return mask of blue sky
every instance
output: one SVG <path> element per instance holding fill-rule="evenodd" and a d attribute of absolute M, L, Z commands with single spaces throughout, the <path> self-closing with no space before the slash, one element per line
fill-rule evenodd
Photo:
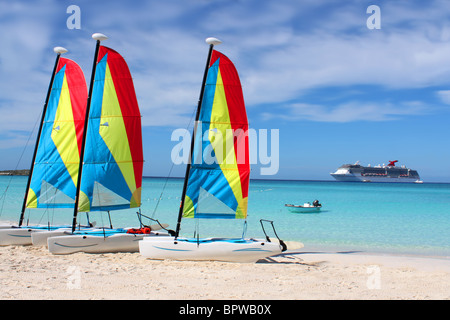
<path fill-rule="evenodd" d="M 196 106 L 208 47 L 203 40 L 213 35 L 224 42 L 217 48 L 235 63 L 241 78 L 251 129 L 279 129 L 279 169 L 276 175 L 260 176 L 260 162 L 252 166 L 252 178 L 332 180 L 330 173 L 343 163 L 381 164 L 393 160 L 418 170 L 425 182 L 450 182 L 449 126 L 450 122 L 450 6 L 447 1 L 391 0 L 387 1 L 367 0 L 325 1 L 315 0 L 186 0 L 112 1 L 0 0 L 0 151 L 2 155 L 0 169 L 28 168 L 35 136 L 24 149 L 42 108 L 55 57 L 53 47 L 62 46 L 70 50 L 65 56 L 76 61 L 89 80 L 95 43 L 91 38 L 91 33 L 100 32 L 110 37 L 103 44 L 120 52 L 129 64 L 143 118 L 145 175 L 166 176 L 172 168 L 171 151 L 176 144 L 170 137 L 174 129 L 187 127 Z M 80 29 L 68 29 L 66 22 L 71 15 L 66 12 L 68 5 L 78 5 L 81 12 Z M 370 5 L 377 5 L 381 11 L 380 29 L 368 29 L 366 22 L 371 15 L 365 12 Z M 173 167 L 172 176 L 183 176 L 185 168 L 181 165 Z"/>

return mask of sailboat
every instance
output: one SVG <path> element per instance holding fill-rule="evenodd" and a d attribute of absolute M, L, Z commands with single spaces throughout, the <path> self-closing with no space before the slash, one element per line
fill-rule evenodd
<path fill-rule="evenodd" d="M 87 96 L 87 88 L 82 69 L 73 61 L 60 56 L 68 50 L 62 47 L 55 47 L 53 51 L 57 54 L 43 110 L 24 198 L 18 225 L 0 229 L 0 245 L 32 245 L 32 234 L 39 232 L 64 228 L 71 228 L 71 225 L 23 225 L 26 208 L 74 208 L 79 163 Z"/>
<path fill-rule="evenodd" d="M 284 242 L 277 237 L 277 241 L 272 241 L 266 234 L 266 239 L 240 238 L 188 238 L 179 236 L 182 218 L 217 219 L 246 219 L 250 173 L 248 131 L 248 124 L 243 95 L 238 73 L 230 59 L 218 51 L 214 50 L 214 46 L 222 42 L 215 38 L 208 38 L 209 50 L 197 111 L 194 132 L 191 143 L 190 160 L 187 166 L 175 236 L 152 238 L 146 238 L 139 242 L 139 251 L 142 256 L 152 259 L 197 260 L 212 260 L 236 262 L 254 262 L 260 259 L 280 253 L 286 249 Z M 223 142 L 231 134 L 231 147 Z M 208 154 L 211 159 L 205 159 L 204 154 Z"/>
<path fill-rule="evenodd" d="M 113 49 L 100 45 L 101 41 L 106 40 L 106 36 L 96 32 L 92 37 L 96 42 L 96 46 L 88 99 L 85 126 L 81 154 L 80 172 L 71 231 L 62 236 L 48 237 L 47 242 L 49 251 L 54 254 L 68 254 L 78 252 L 96 253 L 113 252 L 138 252 L 138 241 L 146 237 L 162 235 L 168 235 L 168 233 L 155 232 L 157 228 L 153 225 L 143 231 L 132 228 L 114 228 L 85 231 L 76 231 L 78 212 L 107 211 L 120 210 L 140 207 L 143 163 L 141 116 L 137 101 L 131 74 L 125 61 L 121 55 Z M 161 228 L 169 226 L 162 224 Z"/>

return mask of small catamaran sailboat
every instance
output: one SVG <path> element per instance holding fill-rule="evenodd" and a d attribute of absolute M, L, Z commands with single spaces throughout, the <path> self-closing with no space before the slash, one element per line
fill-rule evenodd
<path fill-rule="evenodd" d="M 74 61 L 60 56 L 68 50 L 59 46 L 53 49 L 57 55 L 43 110 L 34 152 L 18 226 L 0 229 L 0 245 L 32 245 L 32 234 L 66 227 L 70 231 L 71 225 L 53 226 L 49 225 L 27 226 L 23 225 L 26 208 L 74 208 L 79 163 L 87 96 L 87 86 L 82 70 Z"/>
<path fill-rule="evenodd" d="M 80 172 L 74 212 L 72 230 L 66 231 L 66 235 L 49 237 L 47 241 L 49 251 L 54 254 L 68 254 L 78 252 L 98 253 L 109 252 L 131 252 L 138 251 L 138 241 L 150 236 L 167 235 L 167 233 L 153 232 L 158 228 L 151 226 L 144 232 L 129 228 L 92 230 L 88 231 L 76 231 L 77 217 L 78 212 L 101 211 L 120 210 L 140 207 L 143 163 L 141 116 L 137 101 L 131 74 L 125 61 L 119 53 L 99 44 L 108 37 L 97 33 L 92 36 L 97 42 L 95 53 L 87 106 L 85 128 L 81 152 Z"/>
<path fill-rule="evenodd" d="M 181 222 L 182 218 L 194 218 L 245 219 L 247 215 L 247 207 L 250 172 L 248 134 L 248 123 L 239 76 L 232 62 L 223 54 L 213 49 L 214 45 L 222 43 L 214 37 L 205 40 L 210 46 L 197 112 L 194 133 L 192 138 L 190 162 L 187 167 L 179 215 L 175 236 L 146 238 L 139 242 L 139 251 L 142 256 L 152 259 L 197 260 L 212 260 L 236 262 L 254 262 L 262 258 L 278 254 L 287 249 L 282 240 L 243 238 L 185 238 L 179 236 Z M 231 143 L 225 144 L 225 137 L 230 138 L 231 133 Z M 203 159 L 205 154 L 210 155 L 211 159 Z"/>

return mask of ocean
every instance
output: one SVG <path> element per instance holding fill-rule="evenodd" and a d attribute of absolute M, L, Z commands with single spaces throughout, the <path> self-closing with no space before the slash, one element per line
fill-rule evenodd
<path fill-rule="evenodd" d="M 302 251 L 309 252 L 319 250 L 340 251 L 360 251 L 378 253 L 450 257 L 450 183 L 405 184 L 401 183 L 366 183 L 323 181 L 297 181 L 251 180 L 249 193 L 248 216 L 246 223 L 240 220 L 211 220 L 183 219 L 181 226 L 182 236 L 219 237 L 263 237 L 260 219 L 271 220 L 279 237 L 285 240 L 293 240 L 305 243 Z M 167 224 L 175 230 L 183 183 L 182 179 L 151 178 L 146 176 L 143 181 L 141 213 Z M 18 221 L 23 199 L 27 178 L 23 176 L 0 176 L 0 223 Z M 67 224 L 72 222 L 72 209 L 28 209 L 25 215 L 30 224 Z M 135 208 L 111 213 L 111 220 L 114 227 L 139 227 Z M 319 213 L 292 213 L 285 208 L 284 204 L 301 204 L 315 200 L 319 200 L 323 207 Z M 96 221 L 97 226 L 109 226 L 110 222 L 107 213 L 90 213 L 90 221 Z M 265 230 L 270 237 L 275 236 L 270 223 L 264 222 Z M 80 212 L 78 220 L 82 223 L 86 222 L 85 214 Z"/>

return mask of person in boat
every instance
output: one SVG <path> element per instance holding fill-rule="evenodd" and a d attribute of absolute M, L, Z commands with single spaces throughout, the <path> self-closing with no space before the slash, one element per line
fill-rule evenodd
<path fill-rule="evenodd" d="M 313 206 L 316 207 L 321 207 L 321 205 L 318 200 L 314 200 L 313 202 Z"/>

